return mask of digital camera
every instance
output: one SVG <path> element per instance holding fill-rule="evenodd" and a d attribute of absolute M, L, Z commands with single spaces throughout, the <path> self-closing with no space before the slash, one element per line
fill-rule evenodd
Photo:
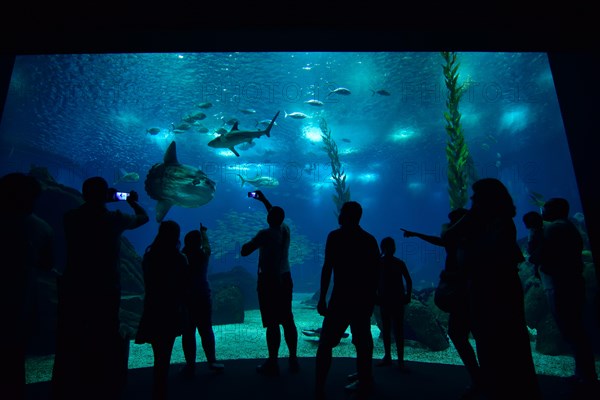
<path fill-rule="evenodd" d="M 126 201 L 130 195 L 132 193 L 126 192 L 120 192 L 113 188 L 109 188 L 107 195 L 107 201 L 110 202 Z"/>
<path fill-rule="evenodd" d="M 126 201 L 130 195 L 130 193 L 128 192 L 115 192 L 115 200 L 118 201 Z"/>

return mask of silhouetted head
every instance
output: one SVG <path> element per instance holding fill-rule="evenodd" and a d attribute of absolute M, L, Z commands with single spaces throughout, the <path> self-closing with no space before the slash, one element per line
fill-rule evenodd
<path fill-rule="evenodd" d="M 535 211 L 530 211 L 523 215 L 522 220 L 526 228 L 529 229 L 542 228 L 543 226 L 543 219 L 541 214 Z"/>
<path fill-rule="evenodd" d="M 6 212 L 22 214 L 28 214 L 32 213 L 36 201 L 41 194 L 42 189 L 38 180 L 34 177 L 18 172 L 5 174 L 0 180 L 0 199 L 2 203 L 2 211 Z"/>
<path fill-rule="evenodd" d="M 188 248 L 197 248 L 201 247 L 202 241 L 202 236 L 200 230 L 192 230 L 187 233 L 184 238 L 184 246 Z"/>
<path fill-rule="evenodd" d="M 384 256 L 393 256 L 396 250 L 396 247 L 394 239 L 390 237 L 385 237 L 385 238 L 381 240 L 380 247 L 381 251 Z"/>
<path fill-rule="evenodd" d="M 285 213 L 283 209 L 281 207 L 277 206 L 273 206 L 269 211 L 267 217 L 267 221 L 270 227 L 280 227 L 283 222 L 285 218 Z"/>
<path fill-rule="evenodd" d="M 466 208 L 459 208 L 452 210 L 448 215 L 448 220 L 449 218 L 450 225 L 452 225 L 459 221 L 468 211 Z"/>
<path fill-rule="evenodd" d="M 512 218 L 516 215 L 516 209 L 511 196 L 504 184 L 499 180 L 495 178 L 484 178 L 475 182 L 472 186 L 473 194 L 471 198 L 472 202 L 472 208 L 477 210 L 481 214 L 485 216 L 492 216 Z"/>
<path fill-rule="evenodd" d="M 338 217 L 338 222 L 340 226 L 346 226 L 359 225 L 362 214 L 362 207 L 358 202 L 354 201 L 348 201 L 343 204 L 341 208 L 340 213 Z"/>
<path fill-rule="evenodd" d="M 180 245 L 180 228 L 179 224 L 174 221 L 170 220 L 160 222 L 158 233 L 154 240 L 148 249 L 157 250 L 171 249 L 174 248 L 179 249 Z"/>
<path fill-rule="evenodd" d="M 559 219 L 567 219 L 569 214 L 569 210 L 570 206 L 567 200 L 563 198 L 551 198 L 545 202 L 542 208 L 542 216 L 545 221 L 553 221 Z"/>
<path fill-rule="evenodd" d="M 96 176 L 97 177 L 92 177 L 85 180 L 82 186 L 82 193 L 84 201 L 88 203 L 101 204 L 106 202 L 107 198 L 108 188 L 108 184 L 106 180 L 102 177 Z"/>

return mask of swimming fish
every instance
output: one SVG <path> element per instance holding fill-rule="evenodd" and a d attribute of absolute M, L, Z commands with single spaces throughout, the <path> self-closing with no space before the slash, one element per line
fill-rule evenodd
<path fill-rule="evenodd" d="M 382 89 L 375 91 L 376 90 L 371 90 L 372 92 L 372 96 L 376 94 L 383 96 L 390 96 L 391 94 L 391 93 L 384 89 Z"/>
<path fill-rule="evenodd" d="M 147 129 L 146 132 L 152 135 L 156 135 L 156 134 L 160 133 L 161 129 L 156 127 L 152 127 Z"/>
<path fill-rule="evenodd" d="M 214 148 L 223 148 L 230 149 L 236 156 L 240 156 L 234 146 L 244 143 L 250 142 L 254 139 L 259 138 L 264 135 L 270 138 L 270 132 L 280 112 L 278 111 L 273 118 L 265 130 L 255 130 L 257 131 L 241 130 L 238 129 L 238 122 L 235 122 L 230 131 L 215 138 L 208 143 L 208 146 Z"/>
<path fill-rule="evenodd" d="M 283 117 L 285 118 L 289 117 L 295 119 L 302 119 L 309 118 L 309 116 L 301 112 L 293 112 L 288 114 L 288 113 L 284 111 L 285 116 Z"/>
<path fill-rule="evenodd" d="M 241 180 L 241 186 L 243 187 L 246 182 L 256 187 L 263 187 L 270 188 L 275 187 L 279 185 L 279 181 L 273 177 L 263 176 L 251 179 L 245 178 L 240 174 L 237 174 Z"/>
<path fill-rule="evenodd" d="M 324 105 L 325 104 L 321 101 L 314 99 L 313 99 L 303 102 L 310 105 L 319 107 Z"/>
<path fill-rule="evenodd" d="M 328 96 L 332 94 L 343 95 L 350 95 L 351 93 L 351 91 L 349 89 L 341 87 L 340 87 L 333 90 L 328 93 Z"/>
<path fill-rule="evenodd" d="M 119 172 L 120 172 L 119 177 L 118 175 L 117 180 L 112 184 L 117 184 L 123 182 L 138 182 L 139 180 L 139 174 L 135 172 L 127 172 L 123 169 L 121 168 Z"/>
<path fill-rule="evenodd" d="M 148 172 L 145 181 L 145 189 L 147 193 L 152 199 L 157 200 L 156 213 L 156 221 L 161 222 L 164 218 L 173 205 L 189 208 L 199 207 L 211 201 L 214 197 L 216 189 L 216 183 L 209 178 L 204 172 L 197 168 L 180 163 L 177 158 L 176 147 L 176 142 L 172 141 L 164 155 L 163 162 L 154 164 Z"/>

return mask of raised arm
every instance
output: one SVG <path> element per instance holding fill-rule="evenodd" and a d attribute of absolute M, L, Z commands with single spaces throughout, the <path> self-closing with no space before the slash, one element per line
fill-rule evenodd
<path fill-rule="evenodd" d="M 412 231 L 404 230 L 406 229 L 401 228 L 401 229 L 404 233 L 404 237 L 406 238 L 413 237 L 417 237 L 429 243 L 434 245 L 443 247 L 444 246 L 444 242 L 441 237 L 428 235 Z"/>
<path fill-rule="evenodd" d="M 208 258 L 211 254 L 211 248 L 209 240 L 207 234 L 207 227 L 206 227 L 201 224 L 200 223 L 201 241 L 201 245 L 202 249 Z"/>
<path fill-rule="evenodd" d="M 127 202 L 134 211 L 135 213 L 135 218 L 133 224 L 128 229 L 134 229 L 148 222 L 149 218 L 147 213 L 144 208 L 141 207 L 138 202 L 138 195 L 136 191 L 131 191 L 130 195 L 127 199 Z"/>
<path fill-rule="evenodd" d="M 267 211 L 268 212 L 272 207 L 271 203 L 268 200 L 262 191 L 258 190 L 254 192 L 256 193 L 256 195 L 255 199 L 263 203 L 264 204 Z"/>

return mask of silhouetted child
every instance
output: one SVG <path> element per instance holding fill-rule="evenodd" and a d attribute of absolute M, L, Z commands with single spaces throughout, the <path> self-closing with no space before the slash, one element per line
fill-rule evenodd
<path fill-rule="evenodd" d="M 211 290 L 207 277 L 209 258 L 211 254 L 211 249 L 206 227 L 200 224 L 200 230 L 192 230 L 185 235 L 183 252 L 186 256 L 189 264 L 186 277 L 188 288 L 185 297 L 188 315 L 188 323 L 182 334 L 182 343 L 186 364 L 181 372 L 184 377 L 190 377 L 194 375 L 196 355 L 196 328 L 200 336 L 203 349 L 210 369 L 214 371 L 223 371 L 224 365 L 216 361 L 215 337 L 212 324 L 212 305 Z"/>
<path fill-rule="evenodd" d="M 381 241 L 380 246 L 382 255 L 381 260 L 381 274 L 378 289 L 378 297 L 381 314 L 382 324 L 382 334 L 384 345 L 384 356 L 377 366 L 387 366 L 392 365 L 391 348 L 391 334 L 393 330 L 396 344 L 398 359 L 398 366 L 404 370 L 404 311 L 405 305 L 409 303 L 411 299 L 412 287 L 412 281 L 405 262 L 395 256 L 396 247 L 394 239 L 390 237 L 386 237 Z"/>

